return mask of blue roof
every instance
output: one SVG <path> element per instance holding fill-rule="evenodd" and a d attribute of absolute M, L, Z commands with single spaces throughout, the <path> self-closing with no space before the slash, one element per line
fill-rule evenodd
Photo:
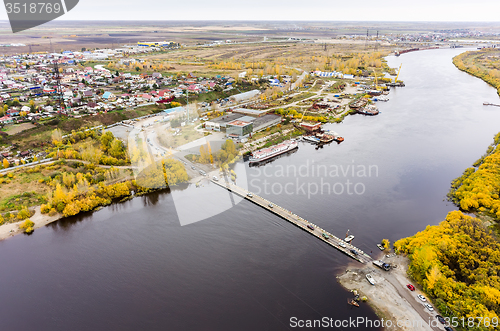
<path fill-rule="evenodd" d="M 111 96 L 111 92 L 107 91 L 109 92 L 105 92 L 102 97 L 106 99 L 107 99 Z"/>

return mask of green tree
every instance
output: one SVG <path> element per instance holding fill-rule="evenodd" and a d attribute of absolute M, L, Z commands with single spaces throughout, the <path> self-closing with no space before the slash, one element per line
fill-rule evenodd
<path fill-rule="evenodd" d="M 101 149 L 105 151 L 106 151 L 110 148 L 111 144 L 111 143 L 114 139 L 114 136 L 112 132 L 108 131 L 107 131 L 103 133 L 100 139 L 101 145 Z"/>
<path fill-rule="evenodd" d="M 123 143 L 118 139 L 114 138 L 110 145 L 109 151 L 108 151 L 111 156 L 116 158 L 121 159 L 125 158 L 125 151 Z"/>

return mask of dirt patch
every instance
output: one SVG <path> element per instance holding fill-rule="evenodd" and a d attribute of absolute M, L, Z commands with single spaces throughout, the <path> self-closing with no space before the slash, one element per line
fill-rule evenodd
<path fill-rule="evenodd" d="M 406 284 L 411 283 L 406 275 L 408 259 L 403 256 L 394 257 L 387 261 L 397 265 L 398 267 L 387 272 L 373 265 L 360 266 L 359 264 L 351 264 L 346 271 L 336 278 L 342 285 L 349 290 L 357 290 L 361 296 L 365 296 L 368 298 L 367 303 L 373 307 L 380 318 L 389 319 L 392 321 L 392 326 L 386 328 L 386 330 L 440 330 L 441 329 L 429 326 L 429 320 L 435 320 L 434 316 L 425 310 L 422 304 L 417 302 L 416 295 L 419 291 L 411 292 L 406 289 Z M 371 285 L 366 278 L 366 274 L 370 274 L 375 279 L 375 285 Z"/>
<path fill-rule="evenodd" d="M 6 127 L 6 128 L 5 132 L 9 135 L 14 135 L 25 130 L 27 130 L 36 127 L 36 126 L 31 123 L 24 123 L 20 124 L 17 124 Z"/>

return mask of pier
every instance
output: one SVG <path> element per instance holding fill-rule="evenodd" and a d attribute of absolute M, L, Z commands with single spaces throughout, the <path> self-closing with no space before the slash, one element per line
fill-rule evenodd
<path fill-rule="evenodd" d="M 345 254 L 361 263 L 370 263 L 374 260 L 367 254 L 360 249 L 348 243 L 316 225 L 306 220 L 290 211 L 275 204 L 262 197 L 233 184 L 228 181 L 224 183 L 219 182 L 212 179 L 211 181 L 215 184 L 246 199 L 291 223 Z M 311 225 L 315 228 L 312 230 L 306 226 Z M 327 239 L 322 235 L 325 234 L 330 238 Z M 339 246 L 342 242 L 346 247 Z"/>

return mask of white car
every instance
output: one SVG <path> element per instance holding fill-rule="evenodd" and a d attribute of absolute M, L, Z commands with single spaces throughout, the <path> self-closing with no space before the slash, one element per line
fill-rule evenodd
<path fill-rule="evenodd" d="M 434 311 L 433 307 L 429 304 L 425 304 L 425 307 L 430 311 Z"/>
<path fill-rule="evenodd" d="M 216 181 L 218 181 L 218 178 L 215 176 L 213 176 L 213 180 Z"/>
<path fill-rule="evenodd" d="M 340 246 L 344 248 L 346 248 L 346 244 L 342 243 L 344 242 L 339 242 L 339 246 Z"/>
<path fill-rule="evenodd" d="M 426 302 L 426 299 L 423 295 L 419 294 L 417 296 L 421 301 Z"/>

